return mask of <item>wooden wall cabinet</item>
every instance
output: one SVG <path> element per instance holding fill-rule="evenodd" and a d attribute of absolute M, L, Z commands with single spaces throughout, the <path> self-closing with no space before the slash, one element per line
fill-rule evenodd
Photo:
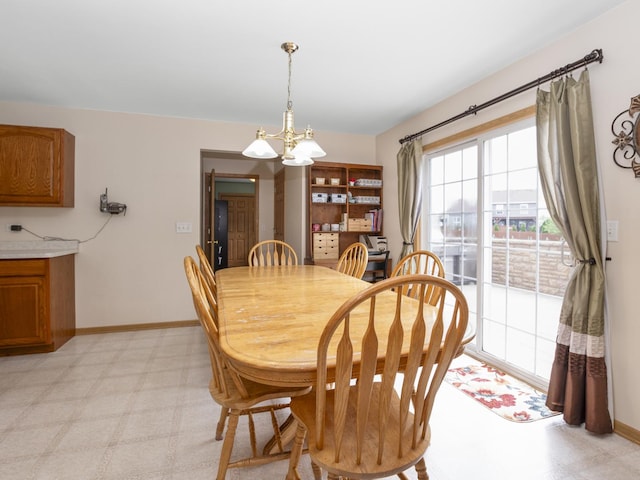
<path fill-rule="evenodd" d="M 0 125 L 0 206 L 33 206 L 74 207 L 74 171 L 75 137 L 64 129 L 6 125 Z"/>
<path fill-rule="evenodd" d="M 321 243 L 314 239 L 314 235 L 325 233 L 321 231 L 323 225 L 344 224 L 343 229 L 338 232 L 339 238 L 339 256 L 348 245 L 358 241 L 360 235 L 383 235 L 382 214 L 383 197 L 382 180 L 382 166 L 359 164 L 323 162 L 316 162 L 307 168 L 308 186 L 308 234 L 306 259 L 316 264 L 320 258 L 316 259 L 314 253 L 314 246 Z M 364 219 L 371 211 L 376 211 L 376 220 L 370 225 Z M 320 225 L 320 231 L 314 231 L 314 225 Z M 328 201 L 319 201 L 326 197 Z"/>
<path fill-rule="evenodd" d="M 0 260 L 0 356 L 18 354 L 50 352 L 57 349 L 75 335 L 75 305 L 74 254 L 50 258 L 5 260 Z"/>

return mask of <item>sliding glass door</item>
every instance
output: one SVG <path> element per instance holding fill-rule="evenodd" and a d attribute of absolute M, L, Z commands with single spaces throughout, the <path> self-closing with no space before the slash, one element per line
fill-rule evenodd
<path fill-rule="evenodd" d="M 548 380 L 554 352 L 556 330 L 562 297 L 571 269 L 571 260 L 565 254 L 564 242 L 549 216 L 539 185 L 537 168 L 535 127 L 532 121 L 487 134 L 470 142 L 427 155 L 425 159 L 427 163 L 425 183 L 428 187 L 424 208 L 426 248 L 438 254 L 444 263 L 447 278 L 462 288 L 469 302 L 473 322 L 477 322 L 477 338 L 470 347 L 477 355 L 528 378 L 533 383 L 544 385 Z"/>

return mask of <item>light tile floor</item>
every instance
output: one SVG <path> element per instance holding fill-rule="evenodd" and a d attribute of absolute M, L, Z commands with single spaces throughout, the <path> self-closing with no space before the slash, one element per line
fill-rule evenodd
<path fill-rule="evenodd" d="M 25 480 L 210 480 L 214 478 L 221 444 L 212 438 L 220 410 L 207 393 L 210 369 L 204 337 L 198 327 L 81 336 L 75 337 L 55 353 L 0 358 L 0 479 Z M 477 480 L 528 479 L 546 480 L 629 479 L 640 478 L 640 447 L 616 435 L 594 436 L 579 428 L 566 426 L 559 417 L 526 424 L 517 424 L 502 419 L 447 384 L 442 385 L 432 418 L 432 444 L 427 454 L 427 465 L 431 480 L 473 479 Z M 283 479 L 287 468 L 286 461 L 265 466 L 228 470 L 227 479 Z M 302 478 L 313 478 L 307 457 L 303 457 L 299 470 Z M 238 437 L 234 452 L 240 452 L 248 446 Z M 269 428 L 266 423 L 260 430 L 268 436 Z M 240 425 L 239 435 L 247 431 Z"/>

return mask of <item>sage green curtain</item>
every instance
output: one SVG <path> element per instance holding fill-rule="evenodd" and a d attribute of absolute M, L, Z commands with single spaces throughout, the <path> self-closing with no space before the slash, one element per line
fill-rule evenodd
<path fill-rule="evenodd" d="M 552 219 L 561 231 L 576 261 L 575 266 L 567 286 L 560 315 L 555 354 L 546 404 L 550 409 L 563 412 L 564 420 L 571 425 L 585 424 L 586 429 L 594 433 L 612 433 L 612 424 L 608 408 L 607 371 L 605 356 L 605 325 L 604 304 L 605 282 L 603 251 L 601 232 L 600 193 L 590 95 L 589 72 L 585 69 L 578 80 L 568 77 L 552 83 L 549 92 L 537 90 L 537 107 L 538 163 L 543 193 Z"/>
<path fill-rule="evenodd" d="M 398 197 L 400 230 L 403 240 L 403 245 L 400 256 L 402 258 L 414 251 L 414 240 L 422 204 L 422 142 L 420 138 L 409 142 L 405 142 L 401 147 L 397 155 Z"/>

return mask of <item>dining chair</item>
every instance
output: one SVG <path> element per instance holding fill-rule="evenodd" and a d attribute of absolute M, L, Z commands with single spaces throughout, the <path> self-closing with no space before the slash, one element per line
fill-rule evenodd
<path fill-rule="evenodd" d="M 196 250 L 199 262 L 199 266 L 202 273 L 209 287 L 214 295 L 218 294 L 217 293 L 217 287 L 215 279 L 215 275 L 211 264 L 204 251 L 200 245 L 196 245 Z"/>
<path fill-rule="evenodd" d="M 347 478 L 381 478 L 394 475 L 407 479 L 403 471 L 415 466 L 418 480 L 428 480 L 424 456 L 431 439 L 429 421 L 437 392 L 462 340 L 468 320 L 468 305 L 460 289 L 445 279 L 430 275 L 417 274 L 390 278 L 374 284 L 342 304 L 329 319 L 320 338 L 317 351 L 317 377 L 314 392 L 292 399 L 291 411 L 298 424 L 287 476 L 289 480 L 298 479 L 296 467 L 306 435 L 311 461 L 328 472 L 328 479 Z M 446 292 L 448 309 L 442 301 L 434 308 L 423 299 L 432 285 Z M 367 331 L 355 331 L 350 320 L 355 314 L 368 319 Z M 401 286 L 408 283 L 420 286 L 416 300 L 403 294 Z M 393 322 L 389 327 L 389 314 Z"/>
<path fill-rule="evenodd" d="M 356 242 L 347 247 L 340 256 L 336 269 L 337 271 L 354 277 L 360 279 L 363 277 L 368 261 L 368 253 L 366 245 L 360 242 Z"/>
<path fill-rule="evenodd" d="M 294 249 L 287 243 L 279 240 L 267 240 L 258 243 L 251 248 L 248 255 L 248 260 L 249 266 L 266 266 L 289 265 L 298 265 L 297 255 Z"/>
<path fill-rule="evenodd" d="M 435 253 L 425 250 L 420 250 L 411 253 L 401 259 L 393 270 L 391 276 L 406 275 L 404 274 L 417 273 L 429 274 L 445 278 L 445 271 L 443 265 L 439 257 Z M 464 347 L 472 341 L 476 335 L 476 331 L 475 324 L 469 323 L 458 353 L 458 356 L 464 352 Z M 434 287 L 428 294 L 426 298 L 429 304 L 435 305 L 440 297 L 440 290 Z M 412 285 L 405 285 L 404 292 L 407 296 L 412 296 Z"/>
<path fill-rule="evenodd" d="M 446 277 L 443 265 L 440 259 L 435 253 L 425 250 L 420 250 L 411 253 L 400 259 L 392 271 L 391 277 L 410 274 L 425 274 L 437 276 L 442 278 Z M 440 296 L 440 291 L 435 285 L 429 289 L 428 294 L 425 298 L 428 303 L 435 306 Z M 403 292 L 407 295 L 412 297 L 419 292 L 413 289 L 410 284 L 403 285 Z"/>
<path fill-rule="evenodd" d="M 241 377 L 228 367 L 225 355 L 220 347 L 218 325 L 217 319 L 212 318 L 218 313 L 217 305 L 211 305 L 215 300 L 200 269 L 192 257 L 187 256 L 184 260 L 184 268 L 191 291 L 196 312 L 207 339 L 212 370 L 212 378 L 209 384 L 209 390 L 212 397 L 228 415 L 228 423 L 220 455 L 216 480 L 224 480 L 228 468 L 259 465 L 288 458 L 291 451 L 285 451 L 277 418 L 276 411 L 288 408 L 291 397 L 299 396 L 309 392 L 311 387 L 279 387 L 261 384 Z M 276 452 L 271 453 L 264 451 L 258 452 L 254 416 L 261 413 L 270 413 L 275 442 L 278 448 Z M 252 456 L 231 461 L 231 457 L 239 418 L 244 415 L 248 418 L 249 436 Z M 226 414 L 217 425 L 216 439 L 221 440 Z"/>

